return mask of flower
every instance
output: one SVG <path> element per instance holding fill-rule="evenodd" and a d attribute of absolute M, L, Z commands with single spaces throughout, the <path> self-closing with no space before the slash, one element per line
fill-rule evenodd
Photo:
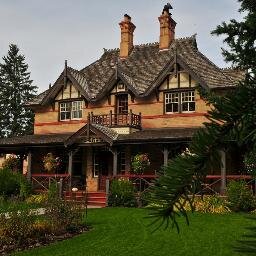
<path fill-rule="evenodd" d="M 44 167 L 48 172 L 55 171 L 61 166 L 61 161 L 60 157 L 53 157 L 55 156 L 51 153 L 47 153 L 47 155 L 43 157 L 43 161 Z"/>
<path fill-rule="evenodd" d="M 146 167 L 150 166 L 150 162 L 149 159 L 148 154 L 144 153 L 142 154 L 138 154 L 133 157 L 132 164 L 132 169 L 135 174 L 142 174 L 146 168 Z"/>

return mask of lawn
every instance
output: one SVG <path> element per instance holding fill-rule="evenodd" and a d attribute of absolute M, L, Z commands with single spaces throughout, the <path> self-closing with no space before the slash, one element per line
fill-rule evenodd
<path fill-rule="evenodd" d="M 252 225 L 252 221 L 242 214 L 230 214 L 222 215 L 202 214 L 196 213 L 190 216 L 191 225 L 189 227 L 183 222 L 181 225 L 181 231 L 179 235 L 175 230 L 159 230 L 152 234 L 151 230 L 148 226 L 150 220 L 146 218 L 147 214 L 147 210 L 143 209 L 115 208 L 106 208 L 104 209 L 90 209 L 88 215 L 88 221 L 93 228 L 88 232 L 68 240 L 60 242 L 41 248 L 39 248 L 24 252 L 15 254 L 21 256 L 29 255 L 44 256 L 48 255 L 61 256 L 67 255 L 78 256 L 113 256 L 135 256 L 172 255 L 176 256 L 180 255 L 191 256 L 195 255 L 210 256 L 241 255 L 232 251 L 232 244 L 245 232 L 243 228 Z"/>

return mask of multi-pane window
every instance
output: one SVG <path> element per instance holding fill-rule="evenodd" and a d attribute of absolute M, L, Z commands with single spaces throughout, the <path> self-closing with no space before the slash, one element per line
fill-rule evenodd
<path fill-rule="evenodd" d="M 186 92 L 181 92 L 181 111 L 184 112 L 190 112 L 195 111 L 195 98 L 194 91 L 190 91 Z"/>
<path fill-rule="evenodd" d="M 166 93 L 165 96 L 165 113 L 175 113 L 179 112 L 179 93 L 175 92 L 173 93 Z"/>
<path fill-rule="evenodd" d="M 99 154 L 95 153 L 94 156 L 94 160 L 93 177 L 98 177 L 99 175 L 100 167 L 100 163 Z"/>
<path fill-rule="evenodd" d="M 183 91 L 181 92 L 174 92 L 166 93 L 165 96 L 165 113 L 170 113 L 189 112 L 194 112 L 195 110 L 195 96 L 194 91 Z"/>
<path fill-rule="evenodd" d="M 126 162 L 125 151 L 121 151 L 119 155 L 118 155 L 119 171 L 121 173 L 125 172 L 126 168 Z"/>
<path fill-rule="evenodd" d="M 72 119 L 78 119 L 82 118 L 82 101 L 74 101 L 76 102 L 72 102 L 71 118 Z"/>
<path fill-rule="evenodd" d="M 76 101 L 72 102 L 64 102 L 60 103 L 60 119 L 61 121 L 66 120 L 74 119 L 78 119 L 82 118 L 82 101 Z"/>
<path fill-rule="evenodd" d="M 126 94 L 120 94 L 122 95 L 118 95 L 117 98 L 117 110 L 118 114 L 128 114 L 128 95 Z"/>

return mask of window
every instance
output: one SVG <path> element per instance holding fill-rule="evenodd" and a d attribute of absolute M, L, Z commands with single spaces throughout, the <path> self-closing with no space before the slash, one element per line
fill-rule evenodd
<path fill-rule="evenodd" d="M 98 177 L 99 175 L 100 167 L 100 163 L 99 154 L 95 153 L 94 154 L 94 163 L 93 168 L 94 166 L 93 171 L 93 177 Z"/>
<path fill-rule="evenodd" d="M 126 159 L 125 152 L 123 151 L 121 151 L 119 155 L 118 153 L 118 166 L 119 164 L 118 168 L 120 173 L 121 173 L 125 172 L 126 168 Z"/>
<path fill-rule="evenodd" d="M 122 95 L 118 95 L 117 98 L 117 113 L 120 114 L 128 114 L 128 95 L 126 94 L 120 94 Z"/>
<path fill-rule="evenodd" d="M 190 112 L 194 112 L 195 110 L 195 98 L 194 91 L 184 91 L 182 92 L 176 92 L 166 93 L 165 96 L 165 113 L 171 113 Z"/>
<path fill-rule="evenodd" d="M 71 119 L 78 119 L 82 118 L 82 101 L 74 101 L 76 102 L 72 102 L 72 108 L 71 115 Z"/>
<path fill-rule="evenodd" d="M 165 96 L 165 113 L 175 113 L 179 112 L 179 93 L 175 92 L 176 93 L 166 93 Z"/>
<path fill-rule="evenodd" d="M 75 101 L 73 102 L 66 102 L 60 103 L 60 119 L 61 121 L 73 119 L 81 119 L 82 117 L 82 101 Z"/>
<path fill-rule="evenodd" d="M 186 92 L 181 92 L 181 111 L 184 112 L 190 112 L 195 111 L 195 100 L 194 91 L 190 91 Z"/>

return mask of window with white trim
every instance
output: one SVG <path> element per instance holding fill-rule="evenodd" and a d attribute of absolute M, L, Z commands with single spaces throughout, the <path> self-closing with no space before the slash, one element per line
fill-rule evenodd
<path fill-rule="evenodd" d="M 94 159 L 93 168 L 93 177 L 98 177 L 99 175 L 100 167 L 100 163 L 99 154 L 95 153 L 94 152 L 93 161 Z"/>
<path fill-rule="evenodd" d="M 188 91 L 186 92 L 181 92 L 181 112 L 191 112 L 195 111 L 195 98 L 194 91 Z"/>
<path fill-rule="evenodd" d="M 179 112 L 179 94 L 178 92 L 175 92 L 171 93 L 166 93 L 165 96 L 165 113 L 175 113 Z"/>
<path fill-rule="evenodd" d="M 60 103 L 60 119 L 61 121 L 70 120 L 81 119 L 82 117 L 82 101 L 75 101 L 73 102 L 64 102 Z"/>
<path fill-rule="evenodd" d="M 195 110 L 195 92 L 193 91 L 182 91 L 180 92 L 173 92 L 165 93 L 165 113 L 169 114 L 172 113 L 179 113 L 194 112 Z"/>

